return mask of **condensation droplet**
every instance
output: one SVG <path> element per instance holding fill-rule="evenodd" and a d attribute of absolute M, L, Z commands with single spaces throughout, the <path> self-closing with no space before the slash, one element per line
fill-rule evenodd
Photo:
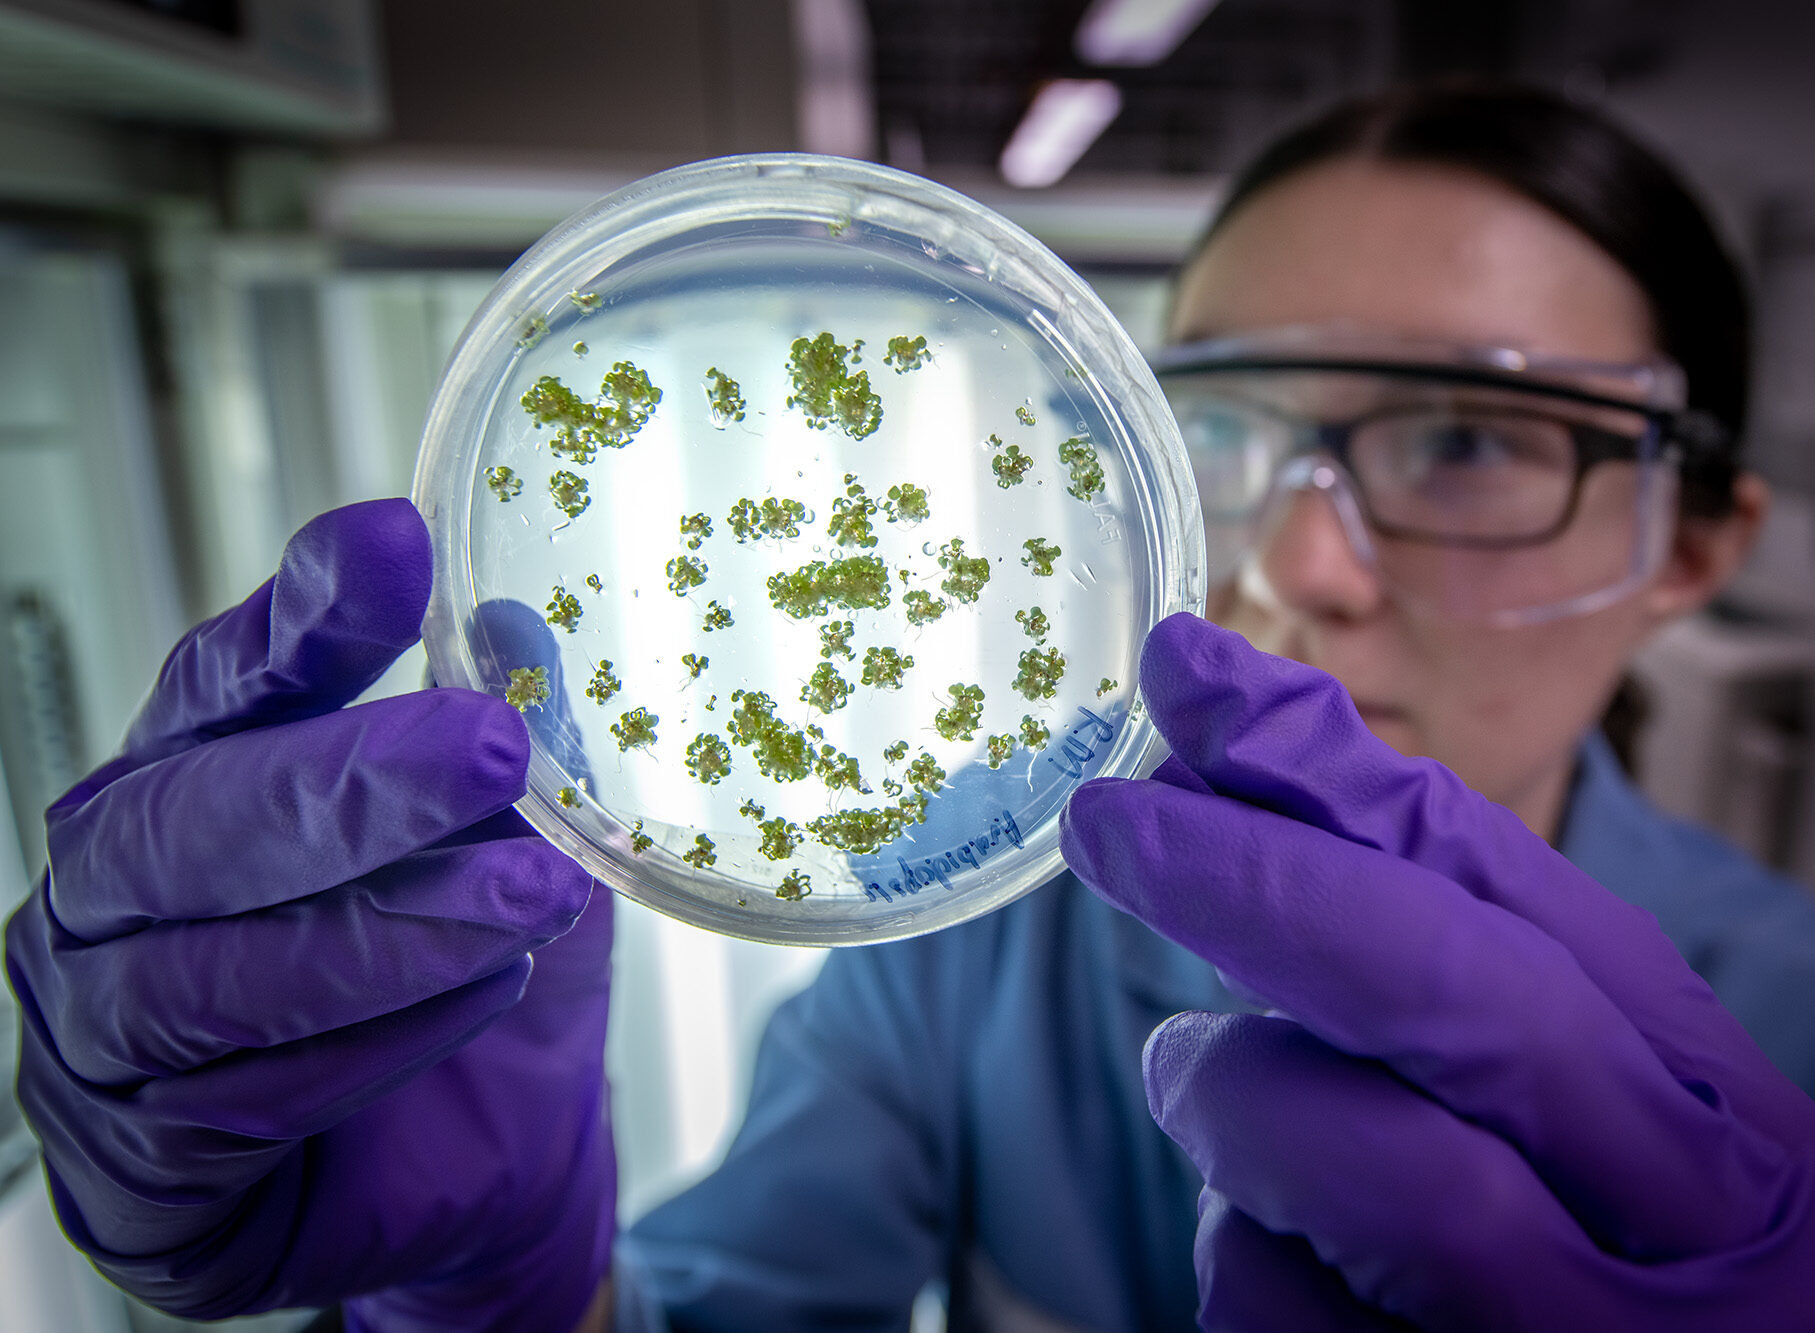
<path fill-rule="evenodd" d="M 932 542 L 928 541 L 923 544 L 921 549 L 924 555 L 932 556 L 935 552 L 935 548 Z"/>

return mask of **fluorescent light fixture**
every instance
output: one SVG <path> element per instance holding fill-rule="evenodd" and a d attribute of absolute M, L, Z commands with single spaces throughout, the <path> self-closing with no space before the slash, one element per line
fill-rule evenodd
<path fill-rule="evenodd" d="M 1005 180 L 1018 188 L 1039 188 L 1058 182 L 1120 112 L 1122 101 L 1120 90 L 1111 81 L 1061 79 L 1047 83 L 1034 98 L 1004 149 L 998 165 Z"/>
<path fill-rule="evenodd" d="M 1095 0 L 1080 21 L 1073 46 L 1080 59 L 1096 65 L 1142 66 L 1156 64 L 1168 57 L 1213 8 L 1217 0 Z"/>
<path fill-rule="evenodd" d="M 797 78 L 797 122 L 800 146 L 810 152 L 867 159 L 875 149 L 875 107 L 871 83 L 871 32 L 861 0 L 792 0 Z"/>

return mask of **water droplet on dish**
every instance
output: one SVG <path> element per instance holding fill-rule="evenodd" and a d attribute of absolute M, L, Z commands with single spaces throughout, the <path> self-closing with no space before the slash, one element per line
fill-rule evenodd
<path fill-rule="evenodd" d="M 923 543 L 922 548 L 923 554 L 930 556 L 935 553 L 935 547 L 931 541 Z"/>

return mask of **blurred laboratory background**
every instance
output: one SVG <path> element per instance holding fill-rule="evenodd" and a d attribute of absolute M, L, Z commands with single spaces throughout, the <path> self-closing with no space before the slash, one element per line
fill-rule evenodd
<path fill-rule="evenodd" d="M 1144 348 L 1160 335 L 1167 276 L 1205 222 L 1226 173 L 1263 137 L 1330 100 L 1405 77 L 1468 71 L 1523 76 L 1611 109 L 1685 166 L 1756 280 L 1759 348 L 1750 456 L 1780 496 L 1758 556 L 1720 606 L 1662 635 L 1641 662 L 1635 769 L 1654 798 L 1815 884 L 1815 6 L 1796 0 L 738 0 L 537 0 L 0 0 L 0 915 L 44 868 L 43 807 L 112 749 L 166 650 L 186 626 L 242 598 L 269 574 L 290 531 L 326 507 L 408 491 L 421 420 L 443 359 L 489 286 L 520 251 L 568 213 L 642 175 L 684 161 L 753 150 L 798 149 L 867 157 L 950 183 L 1023 224 L 1087 277 Z M 634 1216 L 712 1164 L 741 1106 L 755 1034 L 776 1002 L 811 977 L 818 955 L 709 937 L 622 902 L 612 1049 L 625 1216 Z M 9 997 L 0 1028 L 0 1331 L 104 1333 L 184 1326 L 124 1299 L 94 1275 L 54 1229 L 32 1143 L 11 1101 L 15 1032 Z M 423 671 L 416 653 L 379 687 L 413 688 Z M 283 1315 L 238 1326 L 292 1328 Z"/>

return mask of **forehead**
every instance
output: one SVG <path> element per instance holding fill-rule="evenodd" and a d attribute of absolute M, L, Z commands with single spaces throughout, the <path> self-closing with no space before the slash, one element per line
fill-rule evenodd
<path fill-rule="evenodd" d="M 1350 160 L 1316 165 L 1262 188 L 1229 220 L 1182 277 L 1170 333 L 1178 341 L 1294 325 L 1345 322 L 1388 333 L 1610 361 L 1635 361 L 1657 351 L 1643 291 L 1616 261 L 1560 216 L 1486 177 L 1447 167 Z"/>

